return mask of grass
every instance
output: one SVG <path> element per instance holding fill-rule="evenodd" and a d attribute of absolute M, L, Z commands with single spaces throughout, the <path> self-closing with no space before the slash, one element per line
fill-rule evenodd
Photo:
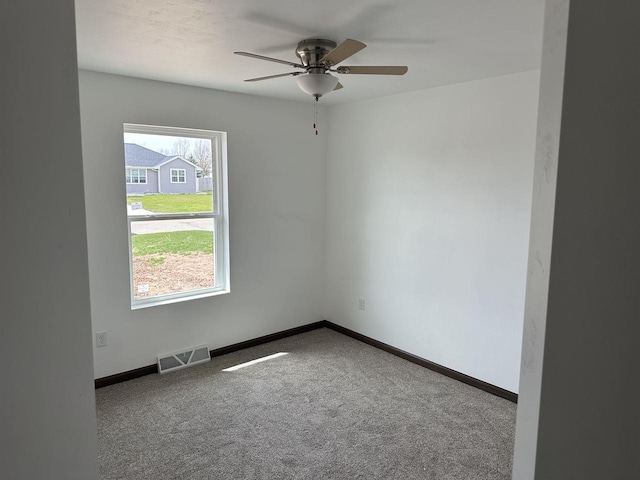
<path fill-rule="evenodd" d="M 201 253 L 210 254 L 213 250 L 213 234 L 211 231 L 193 230 L 195 231 L 180 231 L 133 235 L 132 238 L 132 248 L 134 256 L 170 253 L 188 255 L 192 253 Z M 161 264 L 165 259 L 156 261 Z"/>
<path fill-rule="evenodd" d="M 196 194 L 156 194 L 140 196 L 127 196 L 127 203 L 138 202 L 142 202 L 142 208 L 156 213 L 174 213 L 197 212 L 211 212 L 213 208 L 213 196 L 211 192 Z"/>

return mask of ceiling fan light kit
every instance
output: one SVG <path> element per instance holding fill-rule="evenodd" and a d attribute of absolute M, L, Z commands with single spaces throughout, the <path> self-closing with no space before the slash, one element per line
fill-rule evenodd
<path fill-rule="evenodd" d="M 288 76 L 296 76 L 298 85 L 303 92 L 315 97 L 316 103 L 320 97 L 335 90 L 343 88 L 336 77 L 328 72 L 352 75 L 356 74 L 381 75 L 404 75 L 409 69 L 405 66 L 342 66 L 333 68 L 338 64 L 366 47 L 364 43 L 352 39 L 348 39 L 338 45 L 333 41 L 325 39 L 306 39 L 298 43 L 295 52 L 301 63 L 296 63 L 246 52 L 234 52 L 235 54 L 286 65 L 305 71 L 298 71 L 249 79 L 244 81 L 252 82 Z"/>
<path fill-rule="evenodd" d="M 301 75 L 297 77 L 297 84 L 303 92 L 318 98 L 334 90 L 338 83 L 338 78 L 328 73 L 324 73 L 322 74 L 311 74 Z"/>

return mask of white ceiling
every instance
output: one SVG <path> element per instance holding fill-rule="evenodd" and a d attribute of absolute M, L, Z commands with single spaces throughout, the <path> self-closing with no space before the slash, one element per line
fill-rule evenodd
<path fill-rule="evenodd" d="M 295 70 L 284 65 L 234 55 L 233 51 L 246 51 L 298 63 L 294 50 L 299 40 L 309 38 L 326 38 L 339 42 L 351 38 L 364 42 L 368 47 L 345 61 L 343 65 L 407 65 L 410 71 L 403 76 L 340 75 L 344 88 L 326 95 L 320 101 L 328 106 L 473 80 L 538 69 L 541 55 L 544 0 L 230 0 L 76 0 L 77 33 L 79 66 L 85 69 L 271 97 L 307 101 L 311 98 L 300 91 L 292 76 L 245 84 L 244 79 L 288 72 Z"/>

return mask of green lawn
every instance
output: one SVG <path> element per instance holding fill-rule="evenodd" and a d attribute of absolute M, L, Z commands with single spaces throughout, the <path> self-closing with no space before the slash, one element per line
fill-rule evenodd
<path fill-rule="evenodd" d="M 132 238 L 132 248 L 134 256 L 169 253 L 188 255 L 195 252 L 202 253 L 211 253 L 213 249 L 213 234 L 211 231 L 193 230 L 195 231 L 181 231 L 133 235 Z"/>
<path fill-rule="evenodd" d="M 127 197 L 127 203 L 138 202 L 142 202 L 142 208 L 157 213 L 174 213 L 197 212 L 211 212 L 213 207 L 213 197 L 211 192 L 206 193 L 194 194 L 156 194 L 140 196 L 131 196 Z"/>

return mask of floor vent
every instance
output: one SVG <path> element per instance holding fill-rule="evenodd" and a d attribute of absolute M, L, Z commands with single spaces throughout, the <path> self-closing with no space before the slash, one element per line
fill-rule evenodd
<path fill-rule="evenodd" d="M 207 345 L 201 345 L 176 352 L 160 355 L 157 357 L 158 361 L 158 369 L 159 373 L 164 373 L 188 367 L 194 365 L 210 361 L 210 353 Z"/>

